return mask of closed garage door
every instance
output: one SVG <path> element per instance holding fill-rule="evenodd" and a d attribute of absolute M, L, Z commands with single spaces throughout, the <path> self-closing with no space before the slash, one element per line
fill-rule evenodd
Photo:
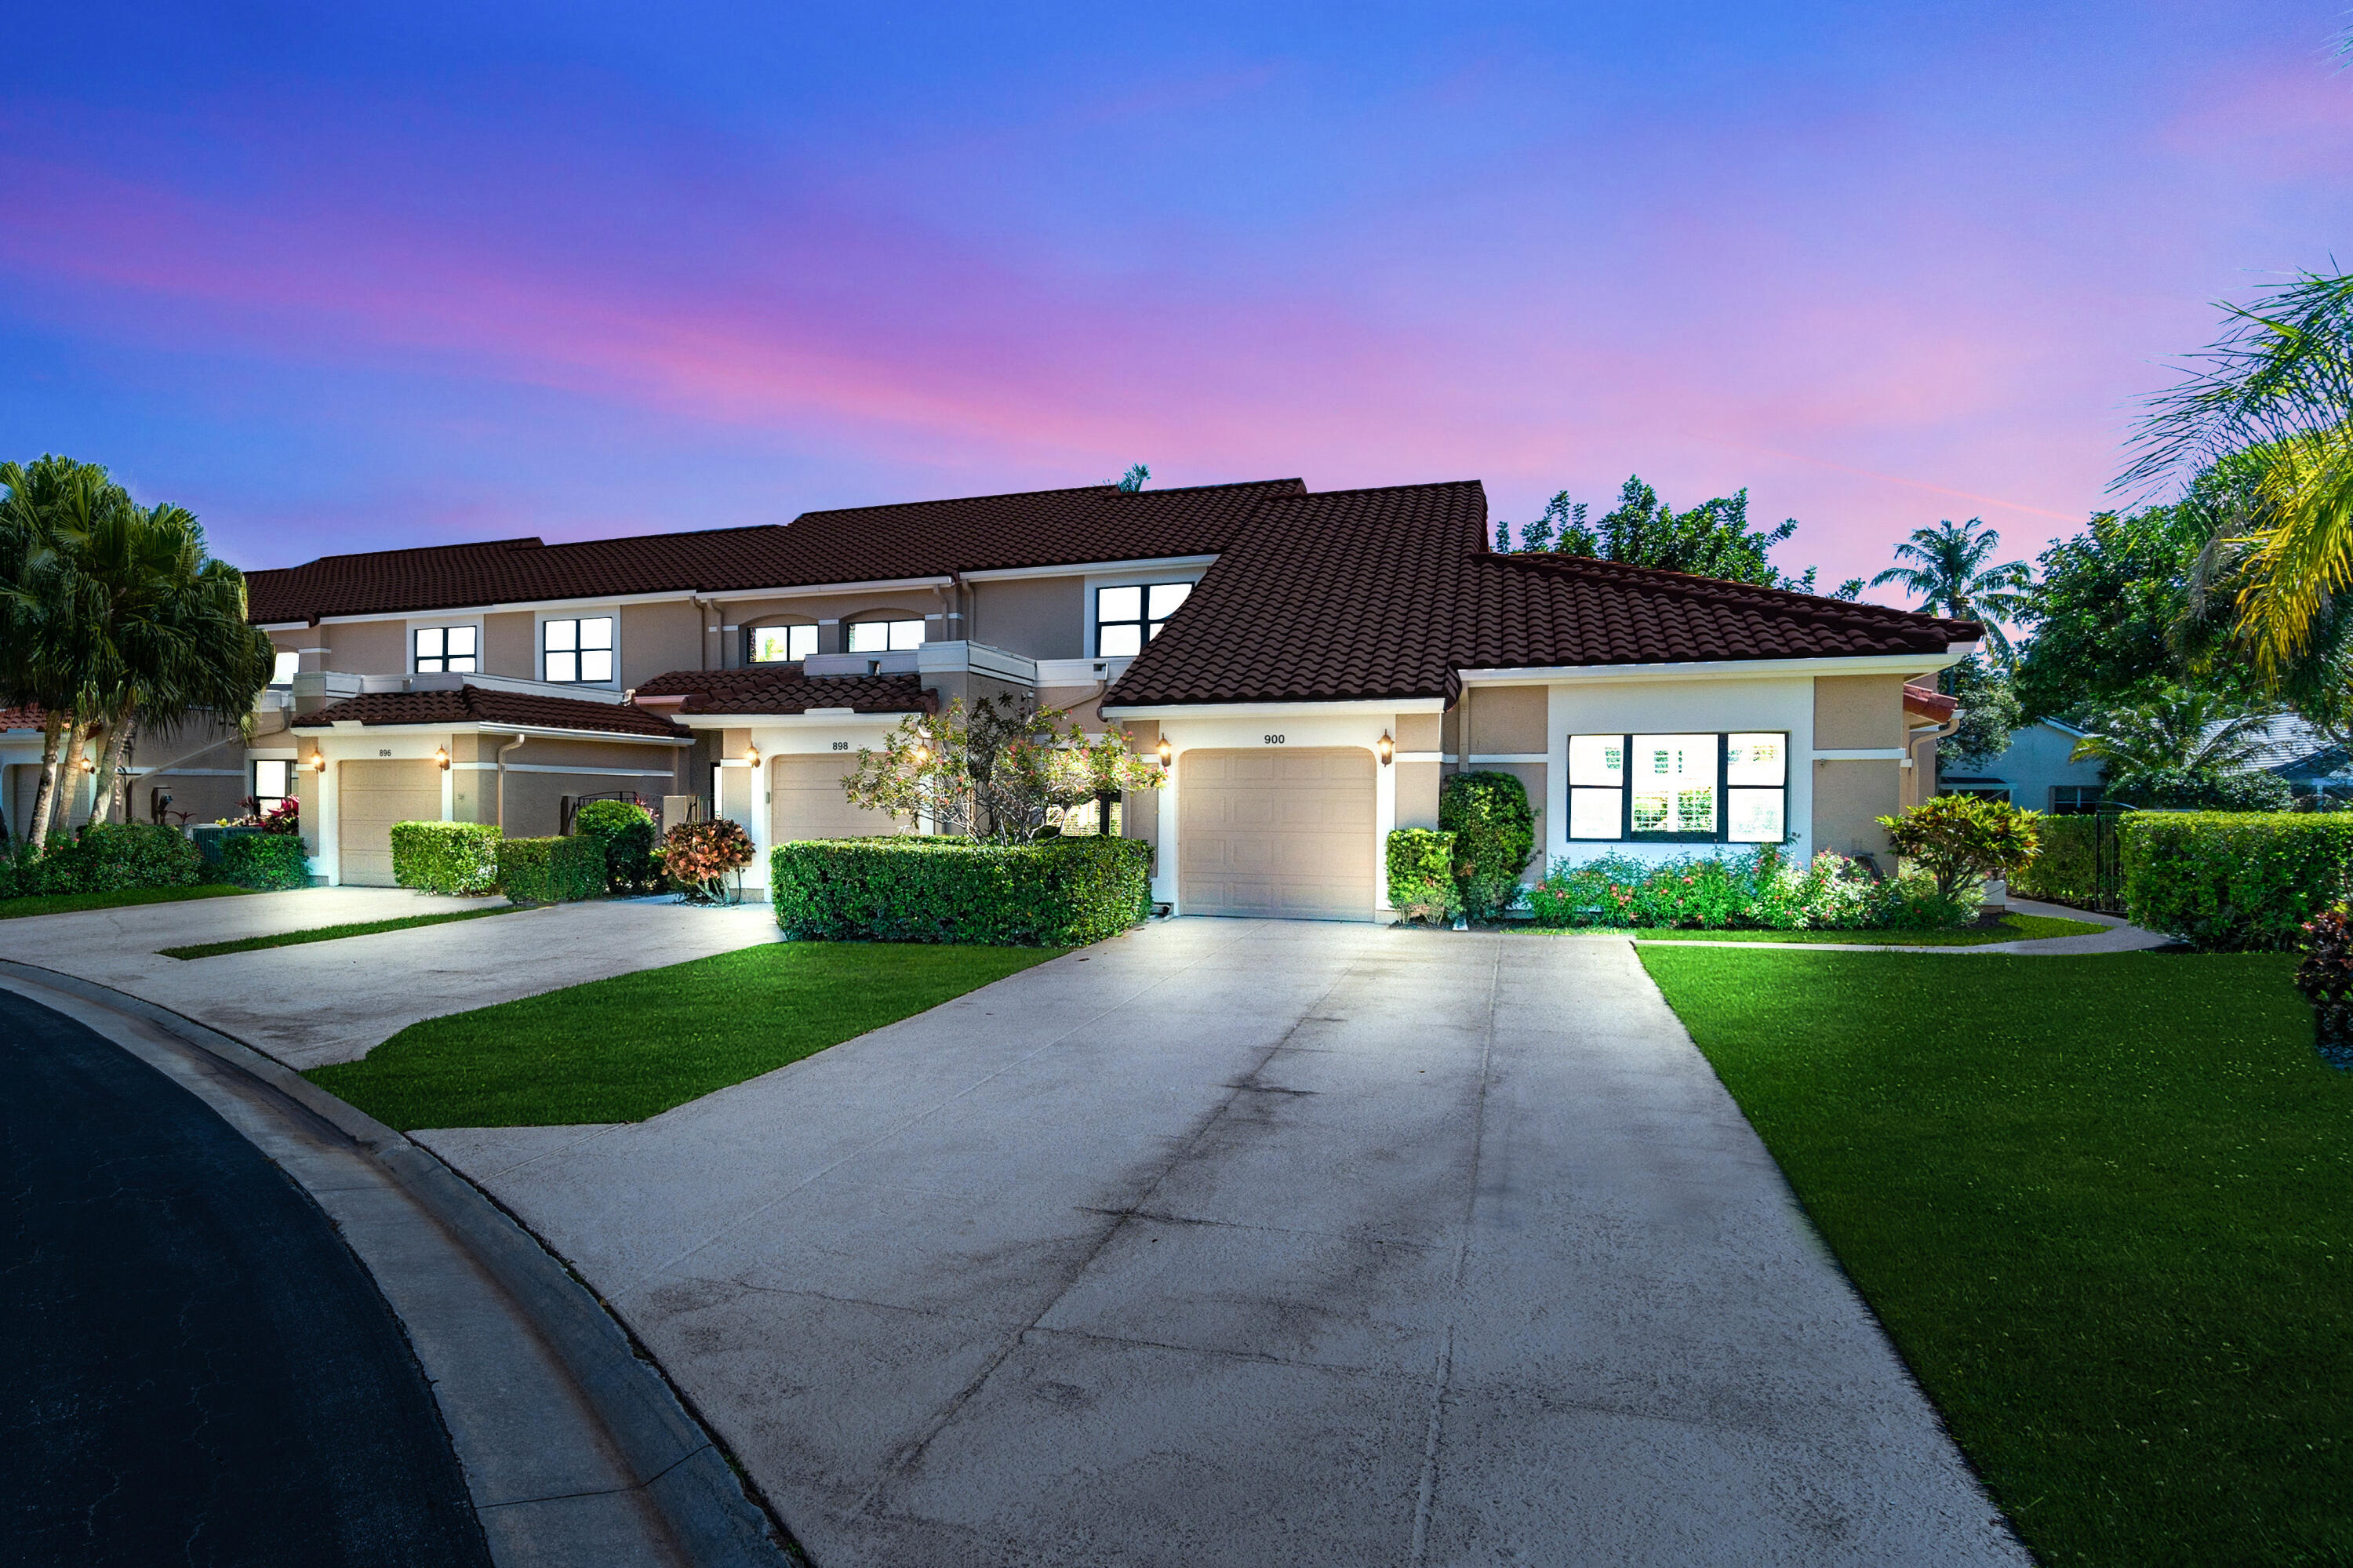
<path fill-rule="evenodd" d="M 1370 919 L 1375 903 L 1376 764 L 1370 752 L 1355 748 L 1187 751 L 1178 765 L 1179 904 L 1186 914 Z"/>
<path fill-rule="evenodd" d="M 394 886 L 389 829 L 396 821 L 441 820 L 441 771 L 430 760 L 353 760 L 338 764 L 338 838 L 341 880 L 344 885 Z"/>
<path fill-rule="evenodd" d="M 856 767 L 853 755 L 848 756 L 781 757 L 775 760 L 771 776 L 770 822 L 775 842 L 887 835 L 907 831 L 903 823 L 884 812 L 861 810 L 849 804 L 843 792 L 842 777 Z"/>

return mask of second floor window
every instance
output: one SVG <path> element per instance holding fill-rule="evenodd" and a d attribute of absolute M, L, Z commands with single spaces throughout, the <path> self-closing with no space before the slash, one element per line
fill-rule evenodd
<path fill-rule="evenodd" d="M 296 652 L 281 650 L 276 652 L 269 684 L 274 687 L 290 687 L 299 671 L 300 654 Z"/>
<path fill-rule="evenodd" d="M 414 634 L 416 673 L 473 673 L 477 670 L 478 630 L 470 626 L 418 629 Z"/>
<path fill-rule="evenodd" d="M 1176 583 L 1105 588 L 1097 589 L 1095 656 L 1101 658 L 1124 657 L 1138 653 L 1145 643 L 1157 635 L 1191 592 L 1191 583 Z"/>
<path fill-rule="evenodd" d="M 749 660 L 753 662 L 798 662 L 815 653 L 818 628 L 814 625 L 781 625 L 752 628 L 750 633 Z"/>
<path fill-rule="evenodd" d="M 543 626 L 543 680 L 557 683 L 609 683 L 613 678 L 613 620 L 611 617 L 547 620 Z"/>
<path fill-rule="evenodd" d="M 848 629 L 848 652 L 855 653 L 871 653 L 918 648 L 924 642 L 924 621 L 920 619 L 873 620 L 852 622 Z"/>

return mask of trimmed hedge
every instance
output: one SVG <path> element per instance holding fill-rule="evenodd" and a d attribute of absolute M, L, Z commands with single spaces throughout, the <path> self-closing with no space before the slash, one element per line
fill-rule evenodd
<path fill-rule="evenodd" d="M 54 840 L 37 858 L 19 859 L 15 864 L 13 894 L 20 895 L 90 893 L 195 885 L 207 880 L 203 857 L 195 845 L 175 828 L 135 821 L 84 827 L 72 841 L 61 843 Z"/>
<path fill-rule="evenodd" d="M 2353 884 L 2353 815 L 2296 813 L 2136 812 L 2120 822 L 2125 900 L 2133 923 L 2215 950 L 2289 950 L 2300 946 L 2303 924 L 2316 913 L 2345 898 Z"/>
<path fill-rule="evenodd" d="M 1450 832 L 1416 828 L 1392 829 L 1386 846 L 1387 903 L 1408 919 L 1449 919 L 1462 907 L 1454 880 L 1455 834 Z"/>
<path fill-rule="evenodd" d="M 2034 859 L 2007 880 L 2010 890 L 2028 897 L 2046 898 L 2074 906 L 2090 906 L 2096 903 L 2098 892 L 2096 846 L 2100 819 L 2089 814 L 2047 817 L 2038 823 L 2040 847 Z"/>
<path fill-rule="evenodd" d="M 236 885 L 259 890 L 285 890 L 308 886 L 309 862 L 299 836 L 267 832 L 240 834 L 226 839 L 219 847 L 218 858 L 212 868 L 216 874 Z"/>
<path fill-rule="evenodd" d="M 1535 850 L 1534 814 L 1524 785 L 1516 775 L 1497 771 L 1470 771 L 1450 777 L 1441 788 L 1439 813 L 1440 828 L 1453 834 L 1456 863 L 1454 874 L 1463 907 L 1475 920 L 1499 916 L 1520 897 L 1520 877 Z"/>
<path fill-rule="evenodd" d="M 607 867 L 603 841 L 581 834 L 571 837 L 508 838 L 496 844 L 496 872 L 499 887 L 516 903 L 546 904 L 589 899 L 601 895 L 606 889 Z"/>
<path fill-rule="evenodd" d="M 1080 947 L 1117 934 L 1148 916 L 1150 846 L 1143 841 L 1090 836 L 1015 845 L 983 844 L 959 839 L 904 837 L 786 842 L 771 852 L 771 896 L 780 928 L 796 939 L 909 941 L 1009 946 Z"/>
<path fill-rule="evenodd" d="M 656 837 L 652 815 L 647 808 L 624 800 L 594 800 L 580 805 L 574 818 L 575 833 L 598 842 L 604 857 L 607 891 L 627 894 L 657 892 L 664 882 L 651 857 Z"/>
<path fill-rule="evenodd" d="M 393 868 L 396 885 L 436 893 L 474 895 L 491 893 L 497 884 L 496 854 L 500 833 L 495 824 L 431 821 L 395 822 L 390 831 Z"/>

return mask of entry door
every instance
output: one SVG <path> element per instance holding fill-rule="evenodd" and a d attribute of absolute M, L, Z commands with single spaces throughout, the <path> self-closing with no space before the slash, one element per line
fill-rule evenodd
<path fill-rule="evenodd" d="M 1376 760 L 1364 748 L 1268 748 L 1187 751 L 1178 760 L 1177 852 L 1180 908 L 1186 914 L 1369 920 L 1374 911 L 1377 816 Z"/>
<path fill-rule="evenodd" d="M 441 772 L 431 760 L 346 760 L 337 764 L 339 878 L 344 885 L 394 886 L 389 828 L 397 821 L 441 821 Z"/>

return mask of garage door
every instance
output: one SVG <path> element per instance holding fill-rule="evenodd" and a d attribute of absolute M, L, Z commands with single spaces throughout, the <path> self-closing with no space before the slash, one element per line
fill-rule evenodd
<path fill-rule="evenodd" d="M 344 885 L 394 886 L 389 829 L 396 821 L 441 820 L 441 772 L 432 761 L 421 760 L 350 760 L 338 764 L 338 841 L 341 881 Z"/>
<path fill-rule="evenodd" d="M 1179 905 L 1186 914 L 1369 920 L 1375 903 L 1376 764 L 1369 751 L 1354 748 L 1269 749 L 1187 751 L 1177 765 Z"/>
<path fill-rule="evenodd" d="M 884 812 L 860 810 L 848 803 L 840 779 L 856 767 L 854 756 L 780 757 L 775 760 L 771 776 L 770 822 L 775 842 L 887 835 L 907 831 L 903 823 Z"/>

